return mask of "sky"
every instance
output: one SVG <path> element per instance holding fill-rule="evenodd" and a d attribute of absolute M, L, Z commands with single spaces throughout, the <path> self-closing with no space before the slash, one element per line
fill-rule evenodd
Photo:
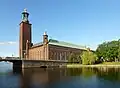
<path fill-rule="evenodd" d="M 21 21 L 21 13 L 25 7 L 28 11 L 30 15 L 29 16 L 29 20 L 32 25 L 32 41 L 33 43 L 37 43 L 42 41 L 42 36 L 45 30 L 46 31 L 48 32 L 49 38 L 55 39 L 72 43 L 76 44 L 83 45 L 90 47 L 90 48 L 95 50 L 99 44 L 100 44 L 106 41 L 117 40 L 120 38 L 120 0 L 0 0 L 0 56 L 12 56 L 12 53 L 14 56 L 18 56 L 19 51 L 19 25 Z"/>

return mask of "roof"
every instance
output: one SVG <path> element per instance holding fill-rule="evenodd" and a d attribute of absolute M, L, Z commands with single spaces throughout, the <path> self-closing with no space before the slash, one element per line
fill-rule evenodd
<path fill-rule="evenodd" d="M 62 41 L 55 40 L 53 39 L 49 39 L 49 44 L 54 45 L 60 46 L 73 48 L 80 49 L 87 50 L 86 46 L 83 46 L 70 43 Z M 42 45 L 44 43 L 42 42 L 38 43 L 37 43 L 32 46 L 32 47 L 36 47 Z"/>
<path fill-rule="evenodd" d="M 55 40 L 51 39 L 49 39 L 49 44 L 61 46 L 68 47 L 72 48 L 81 49 L 87 50 L 88 49 L 84 46 L 74 44 L 62 41 Z"/>
<path fill-rule="evenodd" d="M 42 45 L 44 43 L 42 42 L 38 43 L 37 43 L 32 46 L 32 47 L 36 47 Z"/>

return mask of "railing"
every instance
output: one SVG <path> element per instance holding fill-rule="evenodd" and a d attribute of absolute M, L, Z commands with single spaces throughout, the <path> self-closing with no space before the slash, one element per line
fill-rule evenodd
<path fill-rule="evenodd" d="M 6 58 L 1 58 L 0 60 L 20 60 L 20 58 L 16 57 L 4 57 Z"/>

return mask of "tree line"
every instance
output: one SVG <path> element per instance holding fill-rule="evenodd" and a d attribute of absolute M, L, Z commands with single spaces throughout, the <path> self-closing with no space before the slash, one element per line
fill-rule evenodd
<path fill-rule="evenodd" d="M 73 53 L 69 56 L 68 61 L 73 63 L 77 62 L 77 63 L 89 65 L 90 64 L 95 64 L 105 62 L 119 62 L 120 60 L 120 38 L 119 40 L 115 40 L 106 42 L 104 42 L 101 44 L 99 44 L 95 52 L 93 52 L 90 50 L 84 51 L 80 54 L 75 54 Z"/>

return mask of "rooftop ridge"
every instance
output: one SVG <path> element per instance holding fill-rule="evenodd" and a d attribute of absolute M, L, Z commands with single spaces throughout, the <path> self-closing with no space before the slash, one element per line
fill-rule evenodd
<path fill-rule="evenodd" d="M 82 46 L 82 45 L 75 44 L 68 42 L 55 40 L 53 39 L 49 39 L 49 43 L 51 44 L 63 46 L 75 48 L 83 49 L 87 49 L 86 46 Z"/>
<path fill-rule="evenodd" d="M 78 46 L 85 47 L 87 47 L 82 45 L 71 43 L 71 42 L 59 41 L 67 44 Z"/>
<path fill-rule="evenodd" d="M 53 39 L 49 39 L 49 44 L 61 46 L 74 48 L 81 49 L 87 50 L 86 49 L 88 48 L 86 46 L 75 44 L 69 42 L 61 41 Z M 37 43 L 32 46 L 33 47 L 35 47 L 43 44 L 43 42 L 39 42 L 41 43 Z"/>
<path fill-rule="evenodd" d="M 59 40 L 55 40 L 55 39 L 49 39 L 52 40 L 53 43 L 55 41 L 55 42 L 61 42 L 66 44 L 75 45 L 75 46 L 82 46 L 82 47 L 86 47 L 87 46 L 79 45 L 79 44 L 75 44 L 70 42 L 60 41 Z M 51 41 L 50 42 L 51 42 Z"/>

